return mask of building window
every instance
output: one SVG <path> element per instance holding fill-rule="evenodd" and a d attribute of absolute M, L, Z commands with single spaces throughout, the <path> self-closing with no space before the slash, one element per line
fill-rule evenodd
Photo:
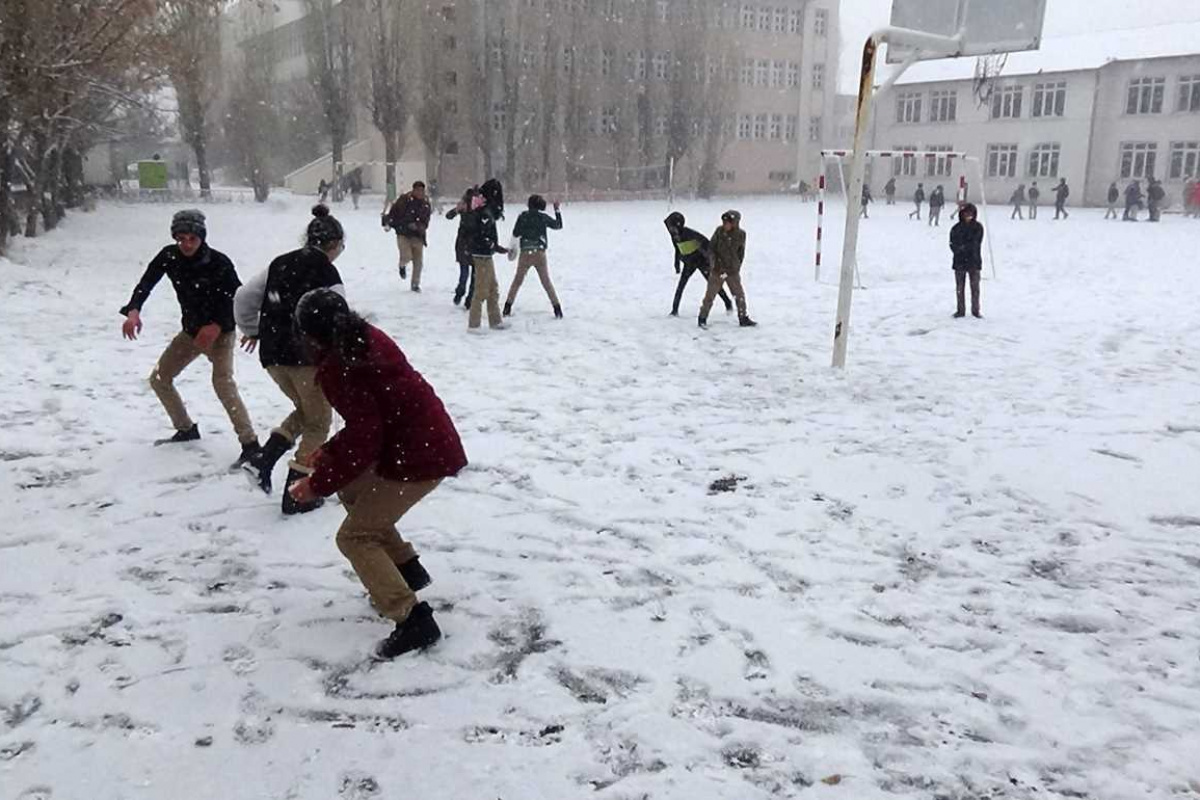
<path fill-rule="evenodd" d="M 904 177 L 915 177 L 917 173 L 917 160 L 915 156 L 911 155 L 899 155 L 893 157 L 892 161 L 893 165 L 893 175 Z M 911 154 L 917 150 L 916 145 L 900 145 L 893 148 L 893 152 Z"/>
<path fill-rule="evenodd" d="M 653 57 L 653 66 L 656 79 L 663 81 L 667 81 L 670 57 L 670 53 L 655 53 Z"/>
<path fill-rule="evenodd" d="M 1060 144 L 1039 144 L 1030 152 L 1029 165 L 1029 176 L 1033 178 L 1054 178 L 1059 176 Z"/>
<path fill-rule="evenodd" d="M 444 49 L 451 51 L 457 50 L 457 41 L 456 37 L 452 35 L 449 35 L 444 38 L 443 45 Z"/>
<path fill-rule="evenodd" d="M 456 71 L 448 71 L 445 75 L 445 82 L 447 86 L 458 86 L 458 76 Z"/>
<path fill-rule="evenodd" d="M 666 115 L 660 115 L 655 118 L 654 127 L 655 135 L 659 137 L 664 137 L 668 134 L 669 120 Z"/>
<path fill-rule="evenodd" d="M 764 32 L 769 32 L 771 29 L 772 9 L 763 7 L 759 9 L 757 15 L 758 29 Z"/>
<path fill-rule="evenodd" d="M 809 129 L 809 133 L 808 137 L 810 142 L 819 142 L 821 138 L 822 119 L 820 116 L 810 117 Z"/>
<path fill-rule="evenodd" d="M 452 5 L 444 5 L 441 10 L 442 18 L 448 21 L 455 21 L 455 7 Z"/>
<path fill-rule="evenodd" d="M 769 135 L 770 139 L 775 140 L 779 140 L 783 138 L 783 114 L 772 114 L 770 118 Z"/>
<path fill-rule="evenodd" d="M 948 177 L 952 175 L 952 159 L 943 155 L 930 156 L 926 158 L 926 175 L 929 177 Z M 947 153 L 952 152 L 953 148 L 951 145 L 931 145 L 926 147 L 926 150 L 935 153 Z"/>
<path fill-rule="evenodd" d="M 931 93 L 930 115 L 929 122 L 955 122 L 957 117 L 957 92 L 952 90 L 936 91 Z"/>
<path fill-rule="evenodd" d="M 458 100 L 452 98 L 446 100 L 444 104 L 444 110 L 447 115 L 452 116 L 457 116 L 459 112 Z"/>
<path fill-rule="evenodd" d="M 1170 179 L 1179 180 L 1200 175 L 1200 141 L 1192 141 L 1188 142 L 1171 142 L 1170 165 Z"/>
<path fill-rule="evenodd" d="M 496 42 L 491 45 L 489 49 L 489 55 L 492 68 L 499 68 L 503 60 L 503 44 Z"/>
<path fill-rule="evenodd" d="M 659 23 L 664 23 L 668 22 L 670 14 L 670 5 L 669 0 L 657 0 L 657 14 Z"/>
<path fill-rule="evenodd" d="M 787 184 L 795 183 L 795 173 L 792 171 L 771 171 L 769 174 L 769 181 Z"/>
<path fill-rule="evenodd" d="M 816 9 L 814 17 L 814 34 L 819 37 L 823 37 L 827 35 L 828 19 L 828 11 L 825 9 Z"/>
<path fill-rule="evenodd" d="M 740 27 L 744 29 L 754 29 L 756 16 L 753 8 L 748 5 L 742 5 L 740 11 Z"/>
<path fill-rule="evenodd" d="M 759 86 L 769 86 L 770 61 L 763 59 L 759 59 L 756 63 L 755 72 L 754 85 Z"/>
<path fill-rule="evenodd" d="M 740 72 L 740 84 L 747 86 L 754 85 L 754 60 L 747 58 L 743 60 Z"/>
<path fill-rule="evenodd" d="M 988 177 L 997 178 L 1015 178 L 1017 169 L 1018 146 L 1014 144 L 1006 145 L 988 145 L 987 152 L 987 169 Z"/>
<path fill-rule="evenodd" d="M 756 140 L 762 140 L 766 138 L 768 125 L 768 115 L 764 113 L 755 115 L 753 127 L 753 138 Z"/>
<path fill-rule="evenodd" d="M 801 10 L 797 9 L 790 9 L 788 12 L 788 20 L 787 33 L 794 35 L 801 35 L 803 31 L 803 15 Z"/>
<path fill-rule="evenodd" d="M 1021 118 L 1023 98 L 1023 86 L 1006 86 L 993 93 L 991 115 L 993 119 L 1016 119 Z"/>
<path fill-rule="evenodd" d="M 825 69 L 825 64 L 813 64 L 812 81 L 812 88 L 815 90 L 822 90 L 824 85 Z"/>
<path fill-rule="evenodd" d="M 601 133 L 610 134 L 617 132 L 618 122 L 618 111 L 616 107 L 604 107 L 601 112 Z"/>
<path fill-rule="evenodd" d="M 498 132 L 504 131 L 507 127 L 507 112 L 502 102 L 497 101 L 492 104 L 491 122 L 493 131 Z"/>
<path fill-rule="evenodd" d="M 647 56 L 645 51 L 637 51 L 634 57 L 634 77 L 638 79 L 645 79 L 647 75 Z"/>
<path fill-rule="evenodd" d="M 449 155 L 459 155 L 459 145 L 456 140 L 452 140 L 445 143 L 443 150 L 443 153 Z"/>
<path fill-rule="evenodd" d="M 785 78 L 785 61 L 775 61 L 772 63 L 770 87 L 783 87 Z"/>
<path fill-rule="evenodd" d="M 1200 111 L 1200 75 L 1185 76 L 1180 79 L 1177 107 L 1177 111 L 1194 113 Z"/>
<path fill-rule="evenodd" d="M 564 74 L 571 74 L 574 70 L 575 55 L 573 47 L 565 46 L 562 51 L 562 68 Z"/>
<path fill-rule="evenodd" d="M 800 82 L 800 65 L 796 62 L 787 62 L 787 71 L 786 84 L 788 88 L 799 88 Z"/>
<path fill-rule="evenodd" d="M 1157 143 L 1123 143 L 1121 149 L 1120 176 L 1125 179 L 1154 177 L 1155 172 L 1157 149 Z"/>
<path fill-rule="evenodd" d="M 782 34 L 787 31 L 787 8 L 775 8 L 773 11 L 773 32 Z"/>
<path fill-rule="evenodd" d="M 897 96 L 897 123 L 919 123 L 921 119 L 922 94 L 918 93 L 902 93 Z"/>
<path fill-rule="evenodd" d="M 1033 91 L 1031 115 L 1036 118 L 1043 117 L 1064 117 L 1066 94 L 1066 81 L 1051 83 L 1036 83 Z"/>
<path fill-rule="evenodd" d="M 796 141 L 798 134 L 798 115 L 787 115 L 785 121 L 784 139 L 787 141 Z"/>
<path fill-rule="evenodd" d="M 751 114 L 740 114 L 738 117 L 737 138 L 741 140 L 747 140 L 751 138 L 753 121 Z"/>
<path fill-rule="evenodd" d="M 733 183 L 736 179 L 736 174 L 734 171 L 718 170 L 716 174 L 718 182 L 727 183 Z"/>
<path fill-rule="evenodd" d="M 601 55 L 601 74 L 604 76 L 611 76 L 613 71 L 613 64 L 615 56 L 613 48 L 603 48 Z"/>
<path fill-rule="evenodd" d="M 1165 88 L 1165 78 L 1152 78 L 1131 79 L 1128 90 L 1126 113 L 1131 115 L 1144 114 L 1155 114 L 1162 113 Z"/>
<path fill-rule="evenodd" d="M 538 59 L 536 50 L 531 44 L 527 43 L 522 45 L 521 52 L 521 66 L 525 69 L 535 69 L 538 64 Z"/>

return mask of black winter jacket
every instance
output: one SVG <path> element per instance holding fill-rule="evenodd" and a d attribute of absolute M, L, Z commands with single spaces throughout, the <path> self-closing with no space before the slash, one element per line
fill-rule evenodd
<path fill-rule="evenodd" d="M 498 252 L 502 252 L 497 230 L 495 213 L 491 207 L 485 206 L 479 209 L 464 213 L 464 224 L 470 255 L 477 257 L 489 257 Z"/>
<path fill-rule="evenodd" d="M 173 244 L 162 249 L 150 263 L 134 290 L 129 303 L 120 309 L 120 314 L 127 315 L 134 310 L 140 311 L 158 282 L 166 275 L 174 287 L 182 312 L 181 321 L 182 331 L 194 337 L 202 327 L 212 323 L 218 324 L 223 333 L 234 331 L 233 297 L 241 284 L 234 265 L 228 257 L 204 243 L 193 258 L 185 258 L 177 245 Z"/>
<path fill-rule="evenodd" d="M 317 288 L 335 288 L 341 290 L 342 280 L 338 271 L 325 253 L 316 248 L 306 247 L 277 257 L 264 272 L 248 282 L 237 294 L 235 308 L 238 325 L 245 335 L 258 338 L 260 359 L 263 366 L 311 366 L 312 362 L 295 335 L 293 320 L 296 306 L 305 293 Z"/>
<path fill-rule="evenodd" d="M 957 271 L 968 271 L 982 268 L 982 261 L 981 248 L 985 233 L 983 225 L 976 221 L 967 222 L 961 221 L 953 226 L 950 233 L 950 248 L 953 254 L 953 261 L 952 268 Z"/>
<path fill-rule="evenodd" d="M 707 267 L 711 257 L 711 245 L 709 239 L 702 234 L 688 227 L 682 227 L 677 234 L 673 232 L 671 233 L 674 246 L 674 264 L 676 271 L 680 270 L 682 265 L 686 264 L 695 267 Z"/>

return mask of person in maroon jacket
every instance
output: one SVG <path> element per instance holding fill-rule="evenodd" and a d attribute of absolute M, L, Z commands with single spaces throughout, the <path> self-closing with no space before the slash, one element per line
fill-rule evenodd
<path fill-rule="evenodd" d="M 442 636 L 427 603 L 418 601 L 415 593 L 431 582 L 411 543 L 405 541 L 396 529 L 396 522 L 447 478 L 456 475 L 468 462 L 457 432 L 436 392 L 410 364 L 392 339 L 353 312 L 337 292 L 322 287 L 306 293 L 296 306 L 295 323 L 317 365 L 316 379 L 332 406 L 345 421 L 345 427 L 316 453 L 313 475 L 295 482 L 289 490 L 296 502 L 305 503 L 337 493 L 348 513 L 335 538 L 340 551 L 347 557 L 379 612 L 396 623 L 395 631 L 377 647 L 377 656 L 389 659 L 433 644 Z"/>
<path fill-rule="evenodd" d="M 431 206 L 426 194 L 426 184 L 421 181 L 415 181 L 411 192 L 401 195 L 384 215 L 382 221 L 385 229 L 390 228 L 396 233 L 399 253 L 399 274 L 402 280 L 407 277 L 407 267 L 410 262 L 413 266 L 411 288 L 412 292 L 420 292 L 420 285 L 423 266 L 423 253 L 427 243 L 427 232 L 431 214 Z"/>

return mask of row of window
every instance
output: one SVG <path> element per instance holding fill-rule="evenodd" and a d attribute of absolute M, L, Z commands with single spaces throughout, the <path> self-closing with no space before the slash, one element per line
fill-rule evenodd
<path fill-rule="evenodd" d="M 744 86 L 757 86 L 761 87 L 799 89 L 801 81 L 801 65 L 797 62 L 748 58 L 743 60 L 740 71 L 739 83 Z M 825 80 L 825 64 L 814 64 L 810 83 L 815 91 L 823 89 Z"/>
<path fill-rule="evenodd" d="M 715 10 L 712 20 L 717 27 L 731 28 L 738 27 L 743 29 L 794 35 L 804 35 L 803 8 L 761 7 L 744 4 L 736 8 L 730 4 L 723 4 Z M 542 8 L 548 13 L 559 11 L 589 13 L 615 23 L 625 22 L 625 6 L 618 0 L 523 0 L 527 8 Z M 675 14 L 672 0 L 656 0 L 654 10 L 656 19 L 661 23 L 673 22 Z M 823 37 L 827 35 L 829 23 L 827 9 L 817 9 L 814 14 L 814 35 Z M 456 19 L 453 5 L 445 5 L 442 9 L 442 16 L 448 20 Z"/>
<path fill-rule="evenodd" d="M 1157 176 L 1158 144 L 1151 142 L 1127 142 L 1120 145 L 1118 173 L 1122 179 L 1141 179 Z M 1200 174 L 1200 141 L 1170 142 L 1167 178 L 1173 180 L 1180 180 Z M 1033 178 L 1058 178 L 1061 153 L 1060 143 L 1038 144 L 1028 154 L 1026 176 Z M 1016 178 L 1018 173 L 1019 149 L 1016 144 L 992 144 L 987 147 L 986 166 L 987 176 L 993 178 Z"/>
<path fill-rule="evenodd" d="M 797 139 L 799 119 L 797 115 L 771 114 L 764 113 L 752 114 L 744 113 L 737 116 L 736 135 L 739 140 L 774 140 L 793 141 Z M 811 141 L 820 141 L 821 118 L 815 117 L 810 120 L 809 137 Z"/>
<path fill-rule="evenodd" d="M 788 170 L 780 170 L 778 171 L 769 171 L 768 179 L 772 182 L 788 185 L 794 184 L 796 177 L 796 172 Z M 718 182 L 727 183 L 731 183 L 736 181 L 736 171 L 730 170 L 718 170 L 716 176 Z"/>
<path fill-rule="evenodd" d="M 929 91 L 928 106 L 924 92 L 907 92 L 899 94 L 896 101 L 896 123 L 942 123 L 957 121 L 958 94 L 956 90 Z M 1065 115 L 1066 95 L 1066 81 L 1035 83 L 1032 90 L 1029 113 L 1032 118 L 1061 117 Z M 1017 85 L 997 87 L 991 97 L 989 111 L 993 119 L 1020 119 L 1024 112 L 1025 87 Z"/>
<path fill-rule="evenodd" d="M 1130 115 L 1155 114 L 1163 113 L 1168 79 L 1164 77 L 1144 77 L 1131 80 L 1127 89 L 1126 113 Z M 1175 112 L 1200 113 L 1200 75 L 1191 75 L 1178 78 L 1176 89 L 1174 108 Z"/>
<path fill-rule="evenodd" d="M 744 30 L 756 30 L 781 34 L 800 35 L 804 34 L 803 9 L 755 6 L 744 4 L 740 7 L 737 26 Z M 813 32 L 815 36 L 822 37 L 826 36 L 828 31 L 828 10 L 819 8 L 814 11 L 814 21 Z M 719 24 L 729 26 L 730 20 L 727 14 L 719 16 Z"/>
<path fill-rule="evenodd" d="M 918 176 L 919 170 L 923 167 L 925 177 L 948 177 L 952 175 L 953 162 L 948 156 L 931 155 L 920 159 L 914 156 L 908 157 L 892 157 L 893 174 L 897 176 L 912 177 Z M 901 145 L 893 148 L 894 151 L 905 152 L 911 152 L 921 149 L 931 153 L 949 153 L 954 151 L 952 145 L 931 145 L 920 148 L 914 145 Z"/>

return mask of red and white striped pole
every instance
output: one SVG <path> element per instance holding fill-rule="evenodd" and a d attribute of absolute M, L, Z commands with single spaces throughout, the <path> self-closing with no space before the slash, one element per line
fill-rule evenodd
<path fill-rule="evenodd" d="M 825 208 L 826 184 L 826 178 L 824 170 L 824 159 L 822 159 L 822 171 L 818 180 L 818 206 L 817 210 L 818 216 L 816 236 L 815 263 L 815 281 L 819 282 L 820 278 L 824 212 Z"/>

